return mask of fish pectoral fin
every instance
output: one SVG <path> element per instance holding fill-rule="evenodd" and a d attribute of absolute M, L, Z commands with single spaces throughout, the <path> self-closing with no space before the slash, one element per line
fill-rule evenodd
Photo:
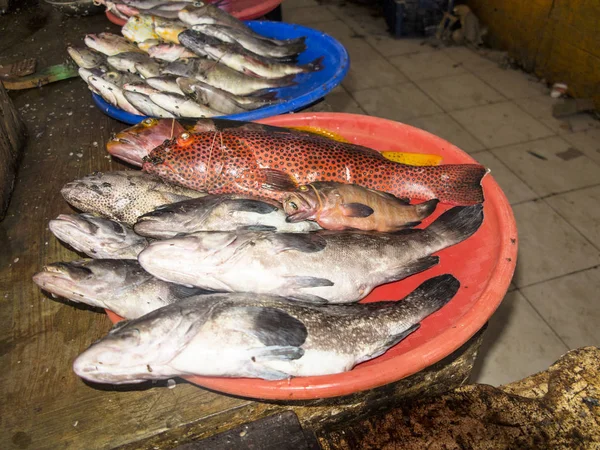
<path fill-rule="evenodd" d="M 306 327 L 301 321 L 282 310 L 271 307 L 241 307 L 233 309 L 230 314 L 235 315 L 236 330 L 258 339 L 264 346 L 293 347 L 298 347 L 304 343 L 308 333 Z"/>
<path fill-rule="evenodd" d="M 287 276 L 286 279 L 290 284 L 297 288 L 323 287 L 333 286 L 334 282 L 329 279 L 309 276 Z"/>
<path fill-rule="evenodd" d="M 277 231 L 277 228 L 273 226 L 261 225 L 247 225 L 243 226 L 236 227 L 236 231 Z"/>
<path fill-rule="evenodd" d="M 398 267 L 390 269 L 386 275 L 384 283 L 399 281 L 409 276 L 426 270 L 438 264 L 439 262 L 439 257 L 435 256 L 427 256 Z"/>
<path fill-rule="evenodd" d="M 274 211 L 278 210 L 277 206 L 271 204 L 263 201 L 250 199 L 238 199 L 236 200 L 232 200 L 229 202 L 232 209 L 236 211 L 245 212 L 250 212 L 263 215 L 268 214 Z"/>
<path fill-rule="evenodd" d="M 262 186 L 266 189 L 285 191 L 290 191 L 295 190 L 298 186 L 296 182 L 292 178 L 289 174 L 275 169 L 261 169 L 261 172 L 264 177 L 265 181 Z"/>
<path fill-rule="evenodd" d="M 293 346 L 270 346 L 256 349 L 252 349 L 252 361 L 259 363 L 269 361 L 286 361 L 299 359 L 304 355 L 304 351 L 302 348 Z"/>
<path fill-rule="evenodd" d="M 374 212 L 373 208 L 372 208 L 367 205 L 360 203 L 345 203 L 340 205 L 341 210 L 343 214 L 347 217 L 361 218 L 365 218 L 371 216 Z"/>
<path fill-rule="evenodd" d="M 269 238 L 272 240 L 274 253 L 277 254 L 293 250 L 305 253 L 315 253 L 324 250 L 328 242 L 322 237 L 314 233 L 286 233 L 284 234 L 275 234 Z"/>
<path fill-rule="evenodd" d="M 421 224 L 421 221 L 416 221 L 412 222 L 408 222 L 403 225 L 406 228 L 411 228 L 417 226 Z"/>
<path fill-rule="evenodd" d="M 177 298 L 182 299 L 198 295 L 203 295 L 210 291 L 200 288 L 194 287 L 190 287 L 178 284 L 170 283 L 169 287 L 172 294 Z"/>

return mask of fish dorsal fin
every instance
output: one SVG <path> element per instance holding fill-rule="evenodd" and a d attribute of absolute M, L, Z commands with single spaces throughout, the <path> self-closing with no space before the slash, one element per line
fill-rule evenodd
<path fill-rule="evenodd" d="M 195 287 L 190 287 L 182 285 L 174 284 L 170 284 L 169 288 L 170 288 L 171 293 L 179 299 L 187 298 L 193 296 L 205 294 L 209 292 L 207 290 Z"/>
<path fill-rule="evenodd" d="M 265 179 L 263 186 L 265 189 L 285 191 L 290 191 L 294 190 L 298 187 L 296 182 L 286 173 L 278 170 L 272 169 L 261 169 L 261 173 L 262 173 Z"/>

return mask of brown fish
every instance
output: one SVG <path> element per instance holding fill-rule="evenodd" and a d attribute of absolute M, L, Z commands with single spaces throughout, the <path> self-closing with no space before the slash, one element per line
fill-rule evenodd
<path fill-rule="evenodd" d="M 421 220 L 429 216 L 435 209 L 439 201 L 435 199 L 416 205 L 410 205 L 406 200 L 398 198 L 390 194 L 354 185 L 331 182 L 317 182 L 301 186 L 282 201 L 284 210 L 288 216 L 286 220 L 290 222 L 309 220 L 315 221 L 322 227 L 329 230 L 341 230 L 354 229 L 367 231 L 392 232 L 418 225 Z"/>

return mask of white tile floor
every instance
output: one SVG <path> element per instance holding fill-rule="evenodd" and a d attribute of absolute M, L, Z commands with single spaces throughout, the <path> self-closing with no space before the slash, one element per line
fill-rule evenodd
<path fill-rule="evenodd" d="M 488 167 L 513 206 L 520 237 L 519 261 L 511 290 L 491 320 L 472 381 L 497 385 L 516 380 L 546 368 L 569 349 L 590 345 L 600 346 L 600 149 L 600 123 L 588 114 L 580 114 L 561 121 L 552 117 L 551 109 L 554 102 L 545 86 L 526 73 L 498 68 L 496 63 L 462 47 L 435 49 L 418 39 L 395 39 L 387 33 L 384 20 L 365 7 L 333 0 L 284 0 L 284 21 L 304 24 L 331 34 L 347 47 L 351 57 L 351 71 L 341 86 L 327 97 L 329 107 L 336 111 L 366 114 L 398 120 L 434 133 L 462 148 Z"/>

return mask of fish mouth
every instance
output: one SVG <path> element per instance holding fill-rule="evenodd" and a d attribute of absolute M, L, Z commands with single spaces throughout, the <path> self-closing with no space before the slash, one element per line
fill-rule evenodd
<path fill-rule="evenodd" d="M 77 357 L 73 363 L 73 371 L 80 377 L 89 381 L 97 383 L 124 384 L 128 384 L 141 383 L 156 378 L 149 376 L 146 378 L 141 375 L 152 374 L 148 370 L 149 365 L 143 366 L 139 366 L 135 369 L 129 368 L 118 369 L 109 365 L 104 365 L 99 361 L 89 361 L 85 351 L 84 353 Z"/>
<path fill-rule="evenodd" d="M 69 235 L 69 231 L 77 231 L 91 235 L 97 231 L 98 227 L 87 221 L 77 216 L 61 214 L 56 219 L 49 221 L 49 228 L 56 236 L 60 238 L 60 235 Z"/>

